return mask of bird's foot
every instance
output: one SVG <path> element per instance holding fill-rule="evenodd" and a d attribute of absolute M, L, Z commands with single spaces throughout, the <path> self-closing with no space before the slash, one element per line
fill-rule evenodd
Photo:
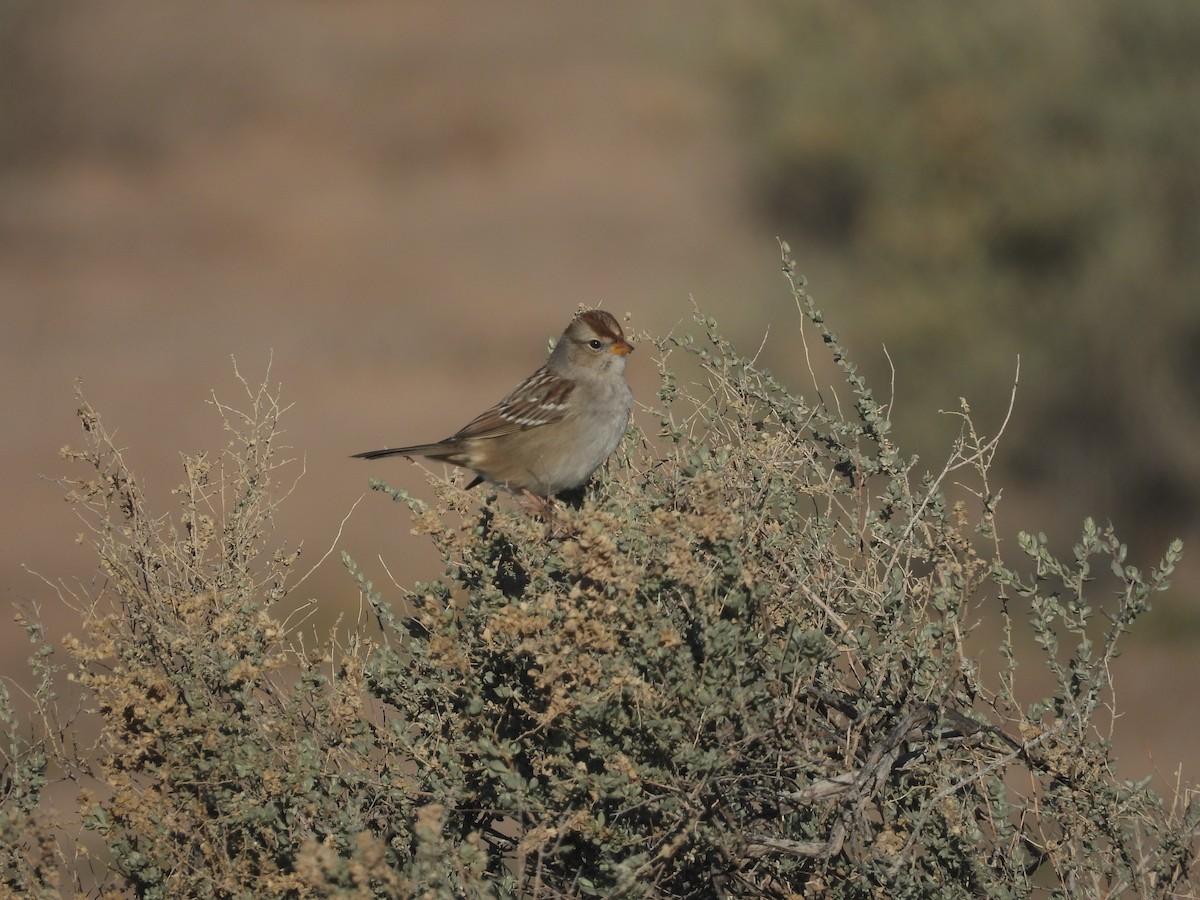
<path fill-rule="evenodd" d="M 539 496 L 527 490 L 523 490 L 516 498 L 519 506 L 526 514 L 542 518 L 547 524 L 550 533 L 554 532 L 554 499 Z"/>

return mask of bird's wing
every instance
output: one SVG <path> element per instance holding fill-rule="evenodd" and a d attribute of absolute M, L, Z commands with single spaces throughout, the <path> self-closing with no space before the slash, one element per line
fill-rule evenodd
<path fill-rule="evenodd" d="M 568 400 L 575 387 L 574 383 L 562 378 L 544 367 L 526 379 L 496 405 L 478 416 L 458 432 L 451 440 L 492 438 L 561 421 L 565 418 L 569 409 Z"/>

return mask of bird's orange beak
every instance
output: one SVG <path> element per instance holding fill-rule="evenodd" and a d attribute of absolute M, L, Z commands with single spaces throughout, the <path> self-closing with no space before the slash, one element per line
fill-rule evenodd
<path fill-rule="evenodd" d="M 635 348 L 623 339 L 615 341 L 609 351 L 622 357 L 632 352 Z"/>

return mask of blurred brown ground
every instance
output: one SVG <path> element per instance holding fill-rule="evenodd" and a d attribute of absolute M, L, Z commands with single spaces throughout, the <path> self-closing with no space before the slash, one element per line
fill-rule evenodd
<path fill-rule="evenodd" d="M 267 369 L 294 406 L 283 423 L 306 472 L 278 521 L 281 539 L 303 547 L 309 566 L 325 553 L 372 473 L 426 495 L 421 470 L 401 460 L 369 465 L 346 458 L 352 451 L 446 436 L 535 367 L 578 303 L 600 304 L 656 335 L 690 320 L 690 294 L 751 354 L 769 325 L 779 347 L 793 324 L 773 233 L 751 213 L 726 96 L 699 65 L 710 22 L 691 4 L 491 5 L 471 0 L 454 4 L 107 4 L 103 6 L 15 3 L 0 13 L 4 159 L 0 175 L 0 407 L 6 426 L 0 468 L 10 501 L 0 545 L 0 570 L 9 601 L 39 601 L 52 619 L 62 612 L 49 589 L 23 567 L 54 578 L 92 578 L 93 560 L 72 542 L 79 527 L 54 484 L 39 477 L 70 471 L 55 454 L 78 436 L 72 391 L 77 376 L 162 511 L 180 477 L 180 454 L 225 445 L 210 394 L 238 403 L 230 356 L 253 383 Z M 1133 642 L 1117 662 L 1118 752 L 1125 774 L 1198 775 L 1200 728 L 1194 700 L 1200 684 L 1188 647 Z M 357 507 L 336 544 L 379 572 L 378 556 L 403 584 L 437 574 L 436 558 L 409 530 L 407 511 L 372 493 Z M 295 602 L 318 597 L 320 627 L 358 609 L 358 595 L 334 553 L 298 591 Z M 12 625 L 0 630 L 1 674 L 21 680 L 28 644 Z M 632 357 L 632 381 L 643 402 L 654 398 L 654 370 L 646 353 Z"/>

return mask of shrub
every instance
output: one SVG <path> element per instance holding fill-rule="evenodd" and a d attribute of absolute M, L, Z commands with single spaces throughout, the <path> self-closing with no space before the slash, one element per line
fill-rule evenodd
<path fill-rule="evenodd" d="M 832 353 L 846 386 L 800 397 L 731 348 L 708 317 L 696 316 L 701 335 L 660 338 L 659 443 L 634 430 L 600 483 L 555 517 L 554 528 L 459 487 L 461 479 L 437 479 L 433 506 L 377 481 L 442 553 L 443 575 L 388 596 L 345 554 L 372 612 L 349 637 L 306 651 L 272 613 L 297 563 L 294 551 L 268 548 L 279 496 L 278 391 L 249 388 L 246 413 L 218 404 L 233 441 L 220 459 L 188 458 L 178 519 L 155 516 L 92 409 L 82 402 L 87 476 L 69 483 L 101 560 L 104 589 L 75 599 L 85 632 L 63 643 L 100 732 L 92 753 L 44 727 L 30 742 L 81 783 L 80 823 L 103 839 L 107 876 L 93 893 L 163 896 L 400 897 L 1029 896 L 1038 886 L 1065 896 L 1165 895 L 1189 890 L 1200 812 L 1195 804 L 1164 804 L 1145 784 L 1116 779 L 1104 722 L 1113 714 L 1108 665 L 1125 633 L 1167 581 L 1181 548 L 1172 543 L 1157 570 L 1129 568 L 1117 536 L 1088 522 L 1069 560 L 1056 560 L 1041 537 L 1020 537 L 1021 563 L 1003 560 L 994 520 L 999 492 L 988 480 L 998 438 L 980 435 L 964 402 L 961 434 L 940 470 L 925 475 L 890 442 L 887 411 L 858 376 L 785 255 L 803 351 Z M 1014 634 L 1028 621 L 1056 682 L 1051 694 L 1023 706 L 1018 699 Z M 5 823 L 33 817 L 44 771 L 19 751 L 5 759 Z M 11 890 L 52 889 L 50 873 L 20 860 L 48 844 L 10 831 L 4 876 Z M 981 617 L 1000 621 L 1001 671 L 983 672 L 971 640 Z M 36 695 L 43 723 L 56 721 L 45 691 Z"/>

